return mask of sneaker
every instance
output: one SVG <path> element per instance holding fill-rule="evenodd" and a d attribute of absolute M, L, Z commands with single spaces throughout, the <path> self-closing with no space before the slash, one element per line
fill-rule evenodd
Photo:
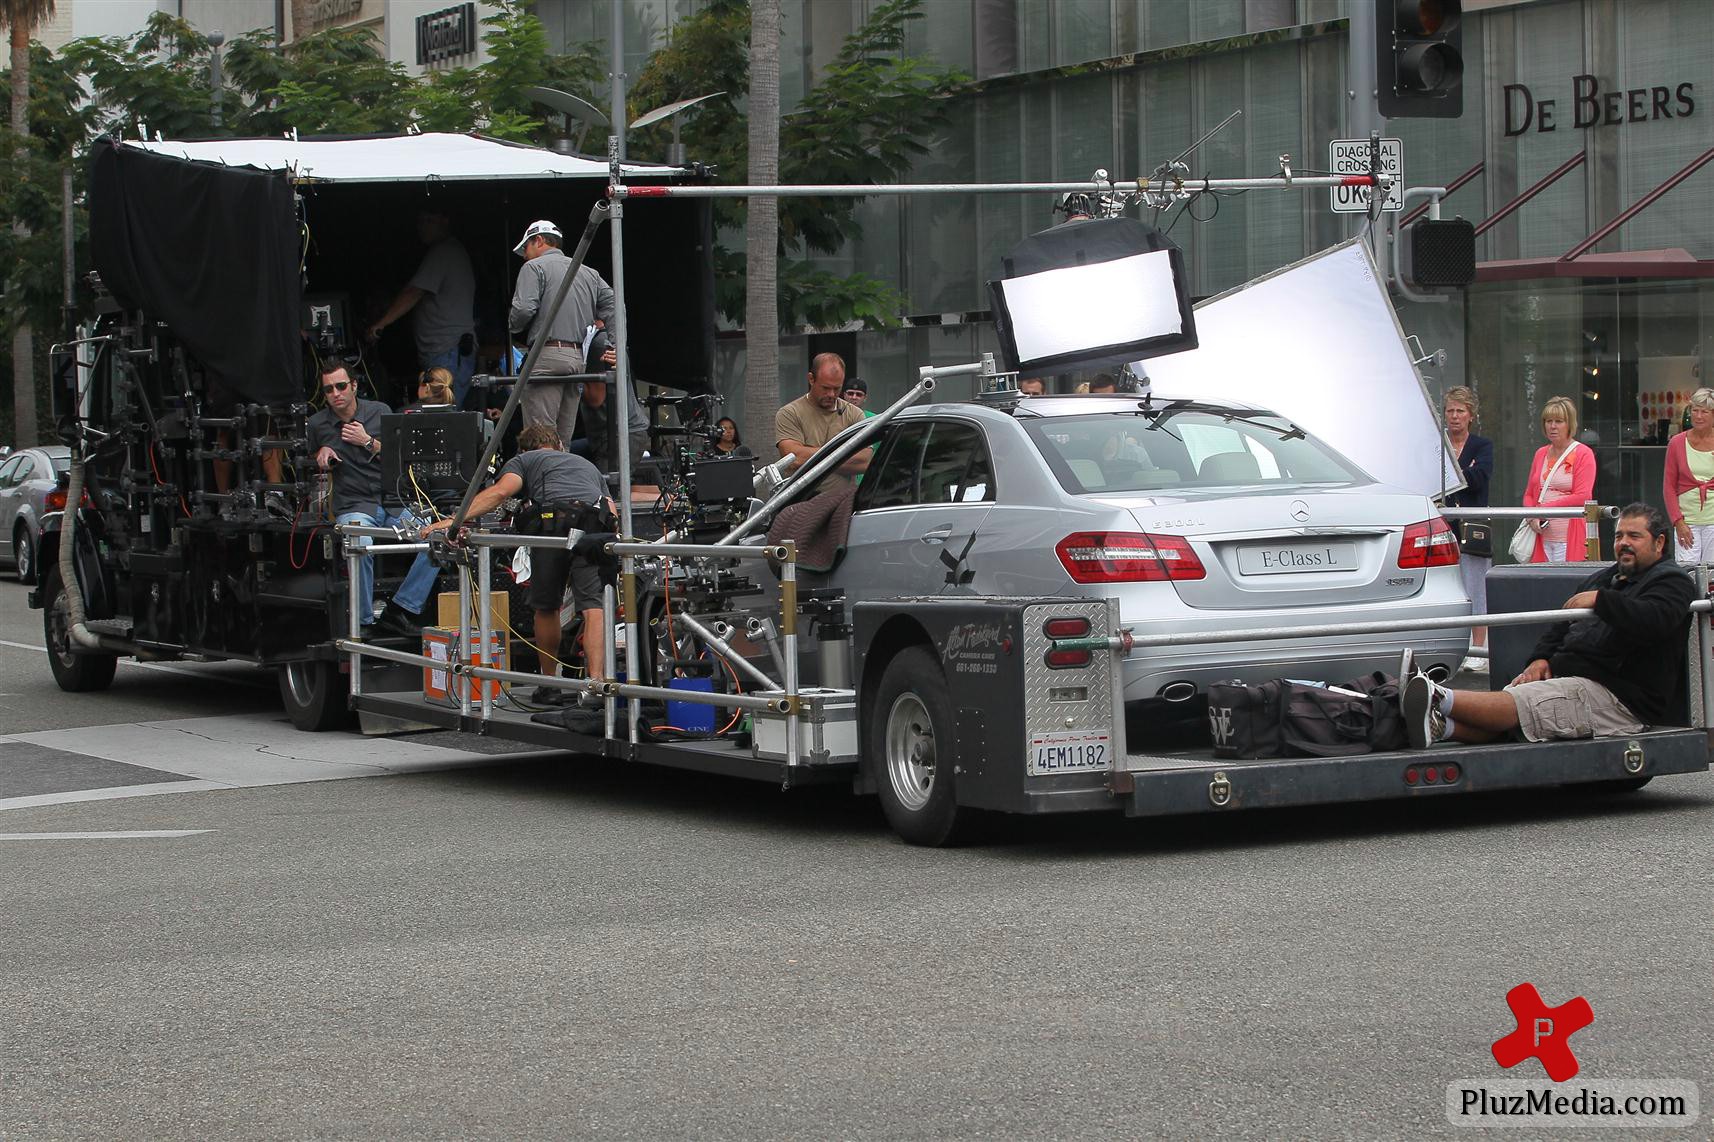
<path fill-rule="evenodd" d="M 294 518 L 294 513 L 291 503 L 281 491 L 269 491 L 264 498 L 264 507 L 268 514 L 280 519 L 289 520 Z"/>
<path fill-rule="evenodd" d="M 1489 670 L 1488 659 L 1484 657 L 1472 657 L 1464 658 L 1459 667 L 1460 673 L 1479 674 L 1487 674 Z"/>
<path fill-rule="evenodd" d="M 574 692 L 559 688 L 542 685 L 537 687 L 530 693 L 529 702 L 534 705 L 561 706 L 573 703 L 577 697 Z"/>
<path fill-rule="evenodd" d="M 1422 673 L 1417 673 L 1407 681 L 1401 694 L 1401 711 L 1405 722 L 1410 748 L 1424 750 L 1438 740 L 1445 730 L 1445 717 L 1440 710 L 1439 697 L 1445 690 Z"/>

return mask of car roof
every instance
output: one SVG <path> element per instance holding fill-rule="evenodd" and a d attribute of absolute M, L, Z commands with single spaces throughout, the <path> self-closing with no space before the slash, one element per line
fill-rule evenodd
<path fill-rule="evenodd" d="M 1020 398 L 1014 402 L 989 404 L 981 401 L 943 402 L 915 406 L 902 412 L 903 417 L 943 415 L 951 411 L 971 414 L 981 419 L 1008 420 L 1063 417 L 1105 413 L 1114 414 L 1139 411 L 1146 398 L 1151 408 L 1159 409 L 1176 401 L 1193 401 L 1198 409 L 1226 411 L 1248 415 L 1276 416 L 1275 412 L 1243 402 L 1230 401 L 1219 397 L 1201 396 L 1194 397 L 1152 393 L 1148 394 L 1094 395 L 1082 394 Z"/>

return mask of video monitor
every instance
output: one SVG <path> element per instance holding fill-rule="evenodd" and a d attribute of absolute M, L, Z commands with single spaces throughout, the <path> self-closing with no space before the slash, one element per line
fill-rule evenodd
<path fill-rule="evenodd" d="M 403 503 L 426 496 L 432 499 L 461 495 L 485 457 L 484 416 L 477 412 L 425 412 L 384 415 L 381 420 L 383 492 Z"/>

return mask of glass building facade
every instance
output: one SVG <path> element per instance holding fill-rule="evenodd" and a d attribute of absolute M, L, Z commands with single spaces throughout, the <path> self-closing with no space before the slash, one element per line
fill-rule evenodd
<path fill-rule="evenodd" d="M 1482 398 L 1481 431 L 1497 440 L 1496 503 L 1516 503 L 1539 436 L 1539 408 L 1553 395 L 1572 397 L 1600 461 L 1601 500 L 1659 499 L 1665 436 L 1714 355 L 1714 163 L 1697 170 L 1575 259 L 1566 255 L 1714 147 L 1714 3 L 1701 0 L 1465 0 L 1463 117 L 1391 121 L 1385 133 L 1402 140 L 1407 186 L 1456 186 L 1443 211 L 1479 223 L 1477 285 L 1443 303 L 1398 302 L 1403 325 L 1449 361 L 1430 370 L 1431 389 L 1468 383 Z M 1099 166 L 1121 179 L 1147 173 L 1237 111 L 1244 113 L 1186 158 L 1194 176 L 1271 175 L 1286 153 L 1297 171 L 1326 167 L 1329 141 L 1355 135 L 1346 94 L 1347 0 L 926 0 L 910 48 L 975 77 L 913 179 L 928 182 L 1086 179 Z M 1004 250 L 1052 221 L 1047 195 L 871 199 L 862 207 L 863 237 L 818 264 L 833 272 L 869 272 L 898 284 L 909 300 L 906 328 L 882 331 L 796 331 L 782 339 L 782 396 L 796 395 L 810 353 L 823 347 L 844 351 L 877 400 L 902 391 L 918 366 L 971 360 L 994 347 L 984 285 Z M 1318 191 L 1256 191 L 1157 219 L 1185 249 L 1197 296 L 1213 295 L 1350 236 L 1352 223 Z M 783 0 L 782 104 L 788 114 L 877 0 Z M 626 67 L 631 73 L 706 0 L 624 0 Z M 555 47 L 608 39 L 610 0 L 536 0 Z M 721 338 L 719 368 L 730 411 L 744 403 L 742 335 Z"/>

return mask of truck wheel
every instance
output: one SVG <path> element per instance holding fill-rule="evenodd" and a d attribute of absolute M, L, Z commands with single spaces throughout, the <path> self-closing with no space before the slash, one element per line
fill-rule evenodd
<path fill-rule="evenodd" d="M 900 652 L 885 668 L 868 731 L 868 753 L 884 814 L 897 834 L 908 843 L 931 846 L 955 844 L 967 830 L 971 812 L 960 807 L 956 795 L 954 732 L 952 711 L 938 661 L 923 647 L 910 647 Z"/>
<path fill-rule="evenodd" d="M 30 528 L 26 525 L 19 525 L 14 538 L 15 566 L 18 581 L 22 584 L 35 584 L 38 576 L 36 554 L 36 544 Z"/>
<path fill-rule="evenodd" d="M 66 594 L 57 571 L 50 571 L 42 595 L 48 601 L 43 611 L 44 640 L 49 653 L 50 668 L 58 685 L 67 692 L 103 691 L 110 686 L 116 673 L 117 656 L 99 652 L 90 652 L 74 646 L 70 636 Z"/>
<path fill-rule="evenodd" d="M 283 704 L 290 720 L 297 729 L 309 732 L 320 732 L 344 728 L 349 725 L 351 712 L 347 705 L 349 686 L 346 675 L 340 672 L 337 662 L 310 660 L 282 665 L 279 669 L 279 685 Z"/>

